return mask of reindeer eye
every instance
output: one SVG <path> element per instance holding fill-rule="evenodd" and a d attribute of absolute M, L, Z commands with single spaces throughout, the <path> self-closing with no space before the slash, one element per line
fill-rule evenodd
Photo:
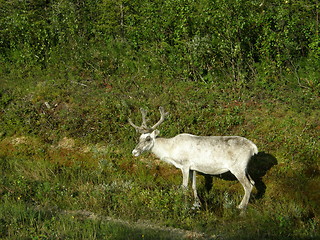
<path fill-rule="evenodd" d="M 149 136 L 147 136 L 146 139 L 146 141 L 149 141 L 147 142 L 151 141 L 151 137 Z"/>

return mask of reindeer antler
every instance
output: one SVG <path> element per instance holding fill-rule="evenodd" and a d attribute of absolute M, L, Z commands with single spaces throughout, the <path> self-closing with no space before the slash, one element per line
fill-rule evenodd
<path fill-rule="evenodd" d="M 129 124 L 135 128 L 137 132 L 144 133 L 150 132 L 149 131 L 149 129 L 146 124 L 147 120 L 146 118 L 147 112 L 145 109 L 141 108 L 140 109 L 142 116 L 142 123 L 140 127 L 134 124 L 130 118 L 128 120 Z"/>
<path fill-rule="evenodd" d="M 159 109 L 161 116 L 159 121 L 152 127 L 150 128 L 153 130 L 155 130 L 160 124 L 164 122 L 165 118 L 169 113 L 164 111 L 164 109 L 161 105 L 159 108 Z"/>
<path fill-rule="evenodd" d="M 136 129 L 136 131 L 140 132 L 141 133 L 149 133 L 155 130 L 160 124 L 164 122 L 165 118 L 169 113 L 164 111 L 164 109 L 163 107 L 159 107 L 159 109 L 161 116 L 159 121 L 153 126 L 152 127 L 148 127 L 146 123 L 147 121 L 146 116 L 147 112 L 145 109 L 141 108 L 140 109 L 142 116 L 142 123 L 140 127 L 136 125 L 132 122 L 130 118 L 128 120 L 129 124 Z"/>

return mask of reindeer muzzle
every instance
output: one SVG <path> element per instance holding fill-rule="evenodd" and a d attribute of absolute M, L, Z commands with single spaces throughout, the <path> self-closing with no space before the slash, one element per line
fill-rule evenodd
<path fill-rule="evenodd" d="M 142 153 L 138 150 L 134 149 L 132 152 L 132 155 L 136 157 L 137 157 Z"/>

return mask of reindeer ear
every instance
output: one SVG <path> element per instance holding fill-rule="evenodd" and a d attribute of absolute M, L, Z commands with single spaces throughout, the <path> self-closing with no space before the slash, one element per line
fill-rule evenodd
<path fill-rule="evenodd" d="M 158 130 L 154 130 L 151 134 L 152 137 L 155 138 L 160 134 L 160 131 Z"/>

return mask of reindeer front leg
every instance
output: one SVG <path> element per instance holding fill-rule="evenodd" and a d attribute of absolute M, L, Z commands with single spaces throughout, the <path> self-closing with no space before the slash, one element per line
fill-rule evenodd
<path fill-rule="evenodd" d="M 196 171 L 192 170 L 190 170 L 190 176 L 192 180 L 192 190 L 193 188 L 195 203 L 194 201 L 193 208 L 195 209 L 200 208 L 201 204 L 200 200 L 197 194 L 196 183 Z"/>
<path fill-rule="evenodd" d="M 189 173 L 190 169 L 189 171 L 189 167 L 183 167 L 181 168 L 183 179 L 182 186 L 183 190 L 187 191 L 186 190 L 188 189 Z"/>
<path fill-rule="evenodd" d="M 189 167 L 185 167 L 181 168 L 183 179 L 182 187 L 185 192 L 185 194 L 188 188 L 189 177 L 189 175 L 192 180 L 192 187 L 194 195 L 195 201 L 192 209 L 195 209 L 200 207 L 200 201 L 197 194 L 196 185 L 196 172 L 192 170 L 191 171 Z"/>
<path fill-rule="evenodd" d="M 189 177 L 189 167 L 185 167 L 183 166 L 180 168 L 182 172 L 183 179 L 181 187 L 185 198 L 185 208 L 188 209 L 188 204 L 187 193 Z"/>

